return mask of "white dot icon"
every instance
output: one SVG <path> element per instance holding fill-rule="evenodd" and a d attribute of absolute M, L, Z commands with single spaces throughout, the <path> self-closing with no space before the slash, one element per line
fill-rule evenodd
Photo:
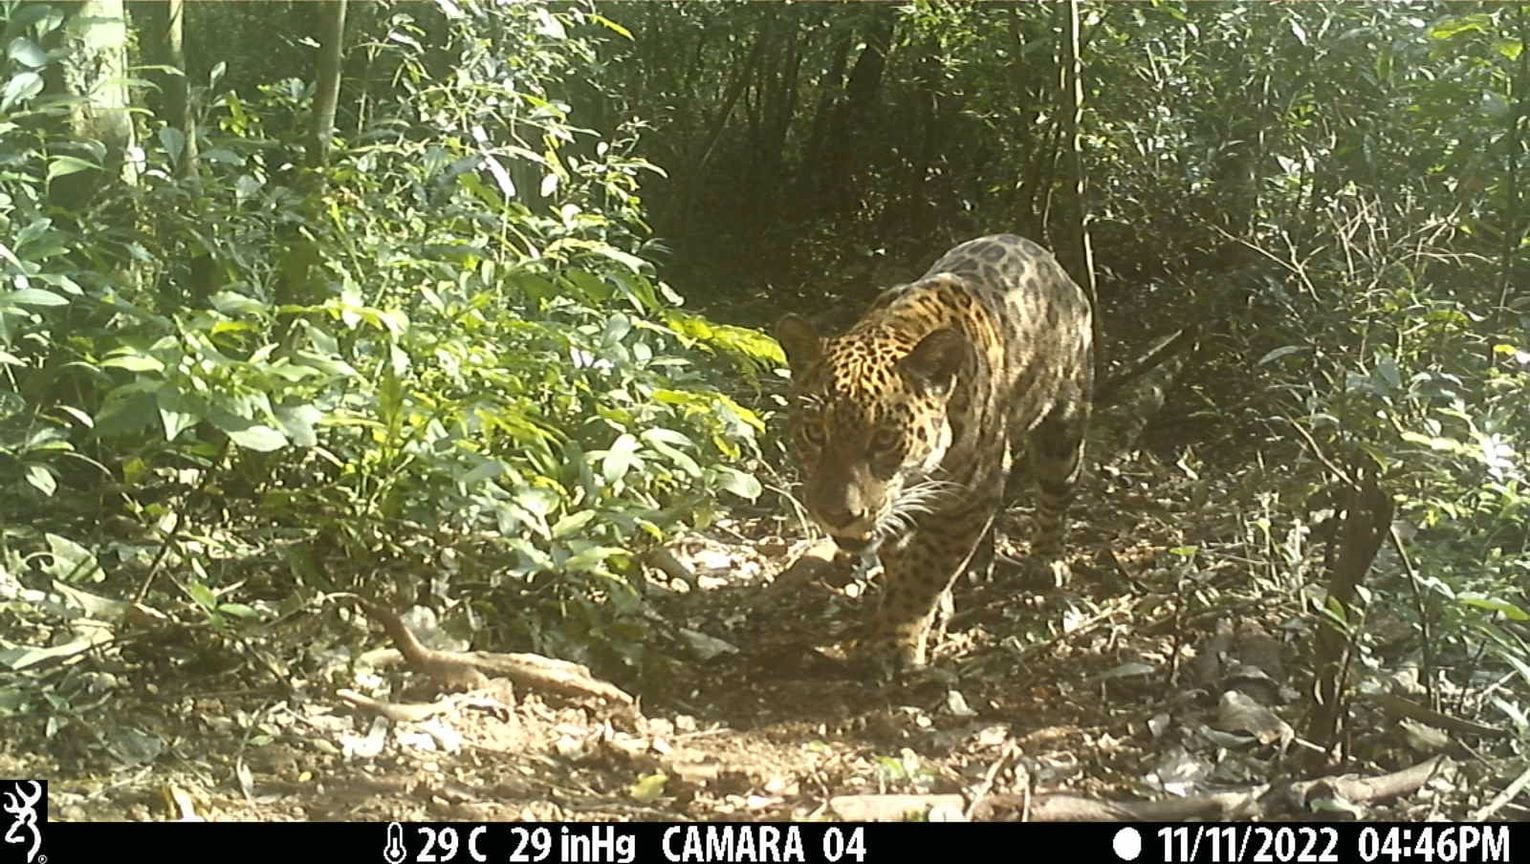
<path fill-rule="evenodd" d="M 1124 827 L 1117 831 L 1112 840 L 1112 847 L 1115 854 L 1121 861 L 1133 861 L 1138 858 L 1142 850 L 1142 837 L 1136 829 L 1131 827 Z"/>

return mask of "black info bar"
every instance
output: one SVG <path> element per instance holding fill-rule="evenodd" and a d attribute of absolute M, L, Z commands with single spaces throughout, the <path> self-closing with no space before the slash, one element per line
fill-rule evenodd
<path fill-rule="evenodd" d="M 1309 823 L 858 823 L 824 822 L 733 823 L 652 822 L 608 823 L 36 823 L 13 823 L 0 846 L 0 863 L 55 864 L 148 856 L 149 860 L 214 862 L 356 861 L 395 864 L 569 864 L 820 862 L 824 864 L 873 864 L 922 856 L 928 861 L 1020 859 L 1155 862 L 1205 862 L 1209 864 L 1367 862 L 1444 864 L 1515 861 L 1515 849 L 1530 850 L 1530 829 L 1521 823 Z"/>

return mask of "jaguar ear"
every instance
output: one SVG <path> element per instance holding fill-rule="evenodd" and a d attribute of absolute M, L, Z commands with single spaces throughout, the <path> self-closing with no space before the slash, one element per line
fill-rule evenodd
<path fill-rule="evenodd" d="M 925 336 L 899 364 L 901 369 L 936 392 L 944 392 L 950 389 L 970 350 L 970 345 L 965 335 L 955 328 L 946 327 L 934 331 Z"/>
<path fill-rule="evenodd" d="M 822 349 L 822 340 L 814 327 L 807 319 L 795 314 L 787 314 L 780 319 L 774 329 L 774 335 L 783 348 L 792 371 L 801 371 L 818 359 Z"/>

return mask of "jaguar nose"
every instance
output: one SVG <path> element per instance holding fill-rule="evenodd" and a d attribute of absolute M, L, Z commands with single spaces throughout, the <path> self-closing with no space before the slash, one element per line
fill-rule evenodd
<path fill-rule="evenodd" d="M 837 547 L 845 553 L 859 554 L 863 553 L 870 548 L 871 543 L 869 538 L 852 538 L 840 536 L 833 537 L 833 539 Z"/>
<path fill-rule="evenodd" d="M 820 515 L 826 527 L 832 530 L 847 528 L 863 521 L 866 514 L 864 508 L 843 504 L 821 509 Z"/>

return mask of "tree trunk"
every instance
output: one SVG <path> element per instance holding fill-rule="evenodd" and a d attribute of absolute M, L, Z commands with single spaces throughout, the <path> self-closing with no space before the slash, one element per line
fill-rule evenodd
<path fill-rule="evenodd" d="M 819 82 L 819 96 L 811 124 L 807 144 L 803 152 L 803 165 L 796 199 L 805 203 L 821 188 L 826 169 L 830 121 L 842 96 L 842 84 L 854 33 L 847 29 L 839 37 L 832 49 L 828 70 Z"/>
<path fill-rule="evenodd" d="M 1062 264 L 1084 291 L 1095 313 L 1092 317 L 1096 378 L 1100 379 L 1105 368 L 1091 244 L 1086 213 L 1086 181 L 1082 165 L 1082 148 L 1080 132 L 1083 111 L 1082 62 L 1080 54 L 1080 24 L 1077 0 L 1070 0 L 1059 10 L 1065 17 L 1062 45 L 1063 53 L 1059 77 L 1062 106 L 1061 117 L 1065 140 L 1063 152 L 1068 185 L 1064 200 L 1063 214 L 1065 221 L 1057 251 Z"/>
<path fill-rule="evenodd" d="M 103 146 L 102 173 L 85 171 L 57 178 L 51 186 L 50 193 L 55 203 L 68 207 L 81 207 L 114 174 L 130 184 L 136 183 L 138 166 L 125 157 L 135 141 L 129 109 L 130 97 L 127 85 L 127 28 L 123 0 L 86 0 L 75 7 L 65 31 L 70 50 L 68 58 L 61 66 L 62 81 L 54 83 L 76 99 L 71 116 L 72 132 L 82 138 L 98 141 Z"/>
<path fill-rule="evenodd" d="M 179 176 L 196 176 L 198 147 L 194 112 L 191 104 L 184 45 L 185 0 L 165 0 L 161 2 L 143 3 L 134 8 L 134 17 L 142 17 L 143 25 L 139 28 L 145 58 L 149 65 L 168 67 L 179 73 L 155 70 L 147 74 L 158 87 L 158 93 L 149 99 L 150 110 L 169 128 L 181 133 L 182 144 L 174 162 Z"/>
<path fill-rule="evenodd" d="M 803 53 L 799 44 L 800 30 L 795 9 L 788 9 L 780 43 L 784 44 L 785 59 L 778 64 L 770 64 L 776 74 L 764 73 L 762 88 L 763 118 L 760 138 L 754 158 L 751 197 L 755 204 L 753 212 L 754 228 L 758 230 L 774 222 L 779 212 L 783 188 L 782 178 L 787 138 L 796 109 L 799 70 Z"/>
<path fill-rule="evenodd" d="M 1341 546 L 1329 579 L 1327 605 L 1334 613 L 1342 615 L 1344 625 L 1328 620 L 1320 621 L 1316 635 L 1313 704 L 1306 737 L 1322 749 L 1308 754 L 1310 763 L 1320 763 L 1331 757 L 1338 741 L 1345 709 L 1345 690 L 1351 659 L 1352 638 L 1359 625 L 1361 610 L 1356 604 L 1360 588 L 1394 519 L 1392 498 L 1378 484 L 1376 465 L 1367 457 L 1357 458 L 1352 468 L 1354 483 L 1348 488 Z"/>
<path fill-rule="evenodd" d="M 1513 319 L 1509 305 L 1514 292 L 1516 265 L 1520 248 L 1526 234 L 1521 215 L 1520 164 L 1523 152 L 1523 130 L 1526 114 L 1526 88 L 1530 88 L 1530 17 L 1522 4 L 1516 7 L 1516 25 L 1520 48 L 1516 72 L 1511 81 L 1513 108 L 1509 115 L 1509 128 L 1505 137 L 1506 154 L 1505 213 L 1503 218 L 1504 244 L 1500 263 L 1499 294 L 1494 314 L 1495 323 L 1506 330 Z M 1489 362 L 1495 360 L 1489 347 Z"/>
<path fill-rule="evenodd" d="M 868 10 L 868 22 L 865 26 L 865 46 L 859 54 L 846 83 L 843 99 L 839 101 L 833 114 L 828 138 L 829 154 L 820 200 L 827 212 L 842 212 L 848 208 L 854 187 L 853 180 L 859 167 L 856 155 L 861 150 L 852 145 L 879 94 L 896 23 L 896 9 L 875 5 Z"/>
<path fill-rule="evenodd" d="M 347 0 L 327 0 L 324 8 L 320 34 L 321 46 L 317 63 L 316 87 L 308 154 L 309 167 L 320 168 L 327 164 L 334 129 L 339 97 Z"/>

